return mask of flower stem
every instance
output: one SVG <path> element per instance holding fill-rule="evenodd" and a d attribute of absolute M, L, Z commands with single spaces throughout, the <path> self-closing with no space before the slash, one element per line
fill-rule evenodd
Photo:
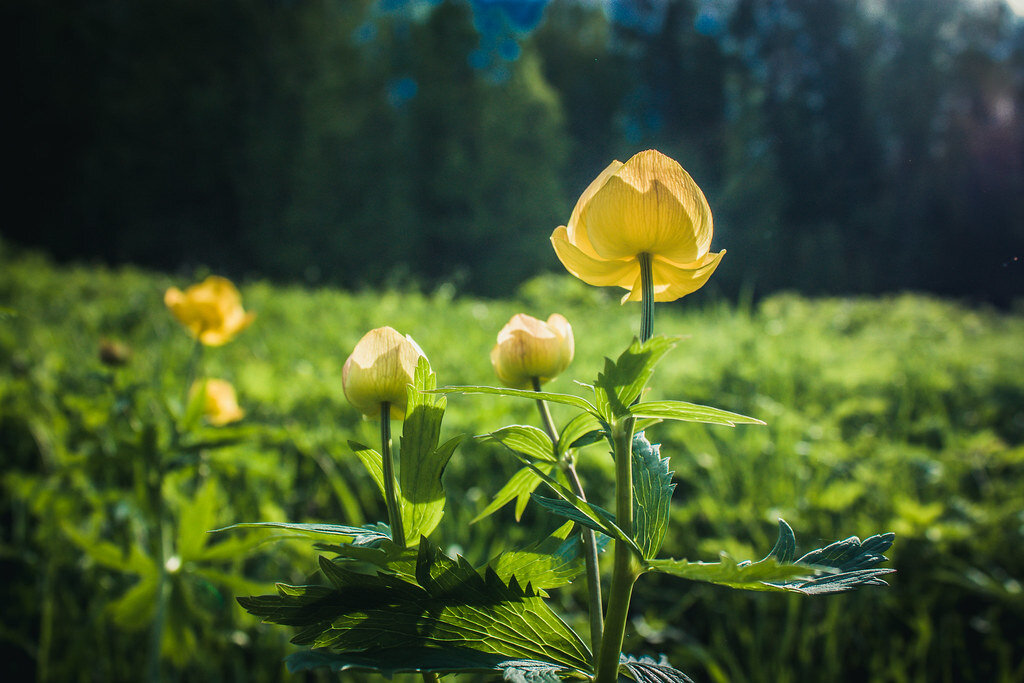
<path fill-rule="evenodd" d="M 405 537 L 399 504 L 396 489 L 396 480 L 391 449 L 391 443 L 390 402 L 382 402 L 380 414 L 381 428 L 381 451 L 386 503 L 390 528 L 393 542 L 401 548 L 405 548 Z"/>
<path fill-rule="evenodd" d="M 640 341 L 645 342 L 653 336 L 654 308 L 653 266 L 651 254 L 641 252 L 638 256 L 641 275 L 641 318 Z"/>
<path fill-rule="evenodd" d="M 619 663 L 633 586 L 641 571 L 631 549 L 623 543 L 615 541 L 613 571 L 607 611 L 605 615 L 604 635 L 598 657 L 596 672 L 596 683 L 613 683 L 617 682 Z M 632 537 L 633 532 L 632 443 L 636 417 L 630 416 L 613 426 L 612 431 L 616 478 L 615 499 L 616 522 L 626 535 Z M 654 306 L 653 266 L 650 254 L 643 253 L 638 256 L 641 273 L 641 318 L 640 341 L 645 342 L 653 336 Z"/>
<path fill-rule="evenodd" d="M 583 545 L 587 587 L 591 642 L 592 649 L 595 656 L 599 650 L 603 635 L 602 609 L 603 605 L 596 537 L 593 530 L 577 525 Z M 587 500 L 573 460 L 568 457 L 562 464 L 573 491 L 582 501 Z M 543 425 L 552 442 L 558 444 L 559 437 L 546 402 L 538 398 L 537 403 Z M 533 376 L 532 381 L 533 390 L 539 392 L 541 388 L 539 378 Z"/>

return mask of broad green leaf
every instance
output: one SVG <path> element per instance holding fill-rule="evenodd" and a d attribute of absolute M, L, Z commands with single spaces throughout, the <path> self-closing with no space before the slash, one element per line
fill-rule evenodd
<path fill-rule="evenodd" d="M 537 590 L 548 590 L 569 584 L 584 568 L 578 535 L 574 535 L 567 539 L 556 534 L 520 550 L 503 552 L 487 564 L 501 580 L 507 582 L 514 576 L 520 585 L 528 584 Z M 559 531 L 571 528 L 572 524 L 565 524 Z"/>
<path fill-rule="evenodd" d="M 310 535 L 328 535 L 350 537 L 352 543 L 358 545 L 367 545 L 378 543 L 383 540 L 391 540 L 386 525 L 379 524 L 375 526 L 355 527 L 350 526 L 315 523 L 256 522 L 240 523 L 219 529 L 213 530 L 214 533 L 239 528 L 280 528 Z"/>
<path fill-rule="evenodd" d="M 765 425 L 763 421 L 727 411 L 705 406 L 678 401 L 667 400 L 643 402 L 634 405 L 630 410 L 633 415 L 638 417 L 685 421 L 732 426 L 739 424 L 752 424 Z"/>
<path fill-rule="evenodd" d="M 156 573 L 156 563 L 139 546 L 133 545 L 126 551 L 111 542 L 88 536 L 80 532 L 68 523 L 63 523 L 61 527 L 66 536 L 87 556 L 99 565 L 118 571 L 127 572 L 144 576 Z"/>
<path fill-rule="evenodd" d="M 444 514 L 445 494 L 441 479 L 443 472 L 462 437 L 452 438 L 439 446 L 440 430 L 446 404 L 446 397 L 429 392 L 436 388 L 436 377 L 425 357 L 421 357 L 417 366 L 414 383 L 408 390 L 408 405 L 403 427 L 400 451 L 399 495 L 403 525 L 407 544 L 414 545 L 421 536 L 429 535 L 438 525 Z"/>
<path fill-rule="evenodd" d="M 623 656 L 620 660 L 620 670 L 627 676 L 638 683 L 693 683 L 692 679 L 682 672 L 672 667 L 668 662 L 663 654 L 659 661 L 647 656 L 637 658 L 630 656 Z"/>
<path fill-rule="evenodd" d="M 350 447 L 360 460 L 377 486 L 382 497 L 386 496 L 384 483 L 383 464 L 382 456 L 380 452 L 376 450 L 350 439 L 348 443 Z"/>
<path fill-rule="evenodd" d="M 560 458 L 571 448 L 585 446 L 600 440 L 607 432 L 607 425 L 603 424 L 598 418 L 589 413 L 580 413 L 566 424 L 559 437 L 557 448 L 557 454 Z"/>
<path fill-rule="evenodd" d="M 684 560 L 647 560 L 648 570 L 662 572 L 692 580 L 703 581 L 749 590 L 794 592 L 809 595 L 845 592 L 866 585 L 888 585 L 881 577 L 896 570 L 873 568 L 878 564 L 888 560 L 882 553 L 892 545 L 895 536 L 891 533 L 873 536 L 862 542 L 858 537 L 847 538 L 806 554 L 794 563 L 789 561 L 795 554 L 795 537 L 790 527 L 780 518 L 778 540 L 769 554 L 758 562 L 737 562 L 723 553 L 720 563 L 688 562 Z"/>
<path fill-rule="evenodd" d="M 432 673 L 437 674 L 502 672 L 506 681 L 524 681 L 531 680 L 540 683 L 558 679 L 537 678 L 529 679 L 515 677 L 521 671 L 561 673 L 571 671 L 565 667 L 546 662 L 531 660 L 517 660 L 465 648 L 443 647 L 420 648 L 385 648 L 356 652 L 332 652 L 324 649 L 305 651 L 291 655 L 285 660 L 290 673 L 296 673 L 321 668 L 327 668 L 334 672 L 353 671 L 373 671 L 390 678 L 397 673 Z"/>
<path fill-rule="evenodd" d="M 528 501 L 530 493 L 538 486 L 542 480 L 530 467 L 523 467 L 506 483 L 484 510 L 479 513 L 471 522 L 471 524 L 489 516 L 514 499 L 517 499 L 516 513 L 515 518 L 520 520 L 522 512 L 517 501 Z"/>
<path fill-rule="evenodd" d="M 383 643 L 389 648 L 465 648 L 510 659 L 537 660 L 584 672 L 589 670 L 590 654 L 584 641 L 554 614 L 538 594 L 513 580 L 504 582 L 490 569 L 482 577 L 462 557 L 452 561 L 424 538 L 420 540 L 415 584 L 382 573 L 375 576 L 353 573 L 321 556 L 321 568 L 332 587 L 278 585 L 278 594 L 237 599 L 244 608 L 265 620 L 303 628 L 293 639 L 296 644 L 330 648 L 345 653 L 379 649 Z"/>
<path fill-rule="evenodd" d="M 663 542 L 668 526 L 671 497 L 675 486 L 672 482 L 672 473 L 669 469 L 669 459 L 660 457 L 660 446 L 651 444 L 645 437 L 642 431 L 633 436 L 632 451 L 632 477 L 634 493 L 633 505 L 634 523 L 634 537 L 643 554 L 644 560 L 655 557 Z"/>
<path fill-rule="evenodd" d="M 228 571 L 222 571 L 209 567 L 197 567 L 192 571 L 192 575 L 203 577 L 212 583 L 220 585 L 228 589 L 231 593 L 242 594 L 250 594 L 269 590 L 273 587 L 272 583 L 249 580 L 237 573 Z"/>
<path fill-rule="evenodd" d="M 215 526 L 220 508 L 218 497 L 219 492 L 215 480 L 207 479 L 183 508 L 179 516 L 178 523 L 176 551 L 183 561 L 198 559 L 210 537 L 207 531 Z"/>
<path fill-rule="evenodd" d="M 574 395 L 557 393 L 484 386 L 448 386 L 435 389 L 435 393 L 487 394 L 525 398 L 536 401 L 541 400 L 573 406 L 595 415 L 599 415 L 598 409 L 586 399 Z"/>
<path fill-rule="evenodd" d="M 616 361 L 606 358 L 604 368 L 594 385 L 596 402 L 602 418 L 609 422 L 630 415 L 629 406 L 640 396 L 658 361 L 675 346 L 677 339 L 660 336 L 656 336 L 643 343 L 635 339 L 627 350 L 622 353 Z"/>
<path fill-rule="evenodd" d="M 549 462 L 556 462 L 555 448 L 549 436 L 543 431 L 535 427 L 523 425 L 512 425 L 490 433 L 485 437 L 493 439 L 510 449 L 518 453 L 530 456 L 538 460 Z"/>
<path fill-rule="evenodd" d="M 154 572 L 142 576 L 139 581 L 128 590 L 119 598 L 108 604 L 106 608 L 116 623 L 121 627 L 127 630 L 140 630 L 150 625 L 155 612 L 157 589 L 159 582 L 158 572 Z"/>

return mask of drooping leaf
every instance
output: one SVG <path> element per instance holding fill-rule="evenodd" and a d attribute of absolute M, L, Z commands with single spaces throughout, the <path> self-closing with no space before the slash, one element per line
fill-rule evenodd
<path fill-rule="evenodd" d="M 557 445 L 557 454 L 560 458 L 571 448 L 576 448 L 595 443 L 605 436 L 607 432 L 607 425 L 603 424 L 598 418 L 589 413 L 580 413 L 567 423 L 559 436 L 559 441 Z"/>
<path fill-rule="evenodd" d="M 541 461 L 556 462 L 555 448 L 550 438 L 545 432 L 535 427 L 523 425 L 512 425 L 490 433 L 486 436 L 497 441 L 515 452 L 526 455 Z"/>
<path fill-rule="evenodd" d="M 239 523 L 212 531 L 220 532 L 238 528 L 281 528 L 309 535 L 321 535 L 342 536 L 352 538 L 351 543 L 358 545 L 367 545 L 378 543 L 383 540 L 391 540 L 385 524 L 368 525 L 361 527 L 316 523 L 257 522 Z"/>
<path fill-rule="evenodd" d="M 582 672 L 588 671 L 590 658 L 586 643 L 555 615 L 537 593 L 513 580 L 504 583 L 491 569 L 482 576 L 462 558 L 451 560 L 424 538 L 420 540 L 415 583 L 382 574 L 372 576 L 352 572 L 322 557 L 320 566 L 332 587 L 278 585 L 278 594 L 237 599 L 244 608 L 265 620 L 302 628 L 292 642 L 351 653 L 379 649 L 384 642 L 388 648 L 465 648 L 510 659 L 538 660 Z"/>
<path fill-rule="evenodd" d="M 600 416 L 609 422 L 629 415 L 629 406 L 640 396 L 658 361 L 675 346 L 677 339 L 660 336 L 656 336 L 643 343 L 635 338 L 629 348 L 620 355 L 616 361 L 606 358 L 604 368 L 594 385 L 596 403 Z"/>
<path fill-rule="evenodd" d="M 479 513 L 470 523 L 474 523 L 492 514 L 512 500 L 517 498 L 516 519 L 520 519 L 525 502 L 529 500 L 529 494 L 539 485 L 542 480 L 530 467 L 523 467 L 506 483 L 484 510 Z M 519 505 L 522 500 L 522 509 Z"/>
<path fill-rule="evenodd" d="M 446 405 L 446 397 L 429 392 L 436 387 L 436 377 L 425 357 L 420 357 L 413 384 L 408 391 L 408 405 L 401 438 L 399 495 L 403 525 L 407 544 L 413 545 L 422 536 L 429 535 L 442 520 L 446 495 L 440 478 L 462 437 L 454 437 L 439 446 L 441 425 Z"/>
<path fill-rule="evenodd" d="M 660 457 L 660 446 L 651 444 L 645 437 L 642 431 L 633 436 L 632 451 L 632 475 L 634 494 L 633 510 L 634 520 L 634 537 L 646 560 L 655 557 L 662 544 L 668 527 L 670 502 L 675 486 L 672 482 L 672 474 L 669 470 L 669 459 Z"/>
<path fill-rule="evenodd" d="M 636 417 L 695 422 L 731 426 L 738 424 L 753 424 L 764 425 L 764 421 L 720 409 L 679 401 L 666 400 L 642 402 L 635 405 L 629 410 Z"/>
<path fill-rule="evenodd" d="M 703 581 L 749 590 L 766 591 L 785 591 L 811 595 L 845 592 L 866 585 L 888 585 L 881 577 L 896 570 L 873 567 L 888 560 L 882 553 L 892 545 L 894 534 L 890 533 L 873 536 L 862 542 L 858 537 L 847 538 L 806 554 L 794 562 L 789 561 L 795 554 L 795 536 L 787 523 L 780 519 L 778 540 L 768 555 L 758 562 L 737 562 L 723 553 L 719 563 L 689 562 L 685 560 L 649 560 L 646 568 L 692 580 Z"/>
<path fill-rule="evenodd" d="M 634 540 L 626 535 L 615 523 L 613 514 L 597 505 L 583 501 L 564 488 L 558 493 L 569 493 L 568 497 L 557 499 L 548 498 L 535 493 L 530 496 L 534 501 L 546 509 L 555 514 L 583 525 L 591 529 L 602 533 L 613 539 L 626 543 L 638 556 L 642 555 L 641 550 Z"/>
<path fill-rule="evenodd" d="M 672 667 L 668 662 L 666 657 L 662 655 L 659 660 L 646 656 L 638 658 L 631 656 L 623 656 L 620 660 L 620 671 L 624 670 L 627 676 L 638 683 L 693 683 L 692 679 L 682 672 Z"/>
<path fill-rule="evenodd" d="M 323 649 L 310 650 L 291 655 L 285 660 L 290 673 L 296 673 L 321 668 L 327 668 L 335 672 L 350 671 L 373 671 L 390 678 L 397 673 L 434 673 L 440 675 L 452 673 L 482 673 L 500 671 L 550 671 L 554 673 L 570 671 L 566 668 L 547 662 L 511 659 L 502 656 L 464 648 L 444 647 L 430 648 L 382 648 L 361 652 L 341 653 Z M 530 680 L 526 679 L 506 678 L 506 680 Z"/>
<path fill-rule="evenodd" d="M 525 398 L 536 401 L 540 400 L 573 406 L 595 415 L 599 414 L 597 408 L 584 398 L 569 394 L 556 393 L 485 386 L 448 386 L 435 389 L 435 393 L 487 394 Z"/>
<path fill-rule="evenodd" d="M 377 486 L 382 497 L 386 497 L 384 481 L 382 454 L 378 451 L 355 441 L 349 439 L 348 443 L 350 447 L 360 460 Z"/>

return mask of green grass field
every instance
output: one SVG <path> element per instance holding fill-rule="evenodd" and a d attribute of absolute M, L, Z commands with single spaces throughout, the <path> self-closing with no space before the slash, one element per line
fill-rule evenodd
<path fill-rule="evenodd" d="M 242 282 L 243 303 L 259 317 L 233 343 L 204 353 L 203 371 L 234 382 L 247 417 L 236 426 L 199 428 L 188 443 L 173 440 L 165 415 L 180 409 L 192 342 L 162 304 L 163 291 L 201 279 L 89 267 L 59 267 L 0 245 L 0 456 L 2 460 L 2 568 L 0 648 L 22 680 L 137 680 L 144 677 L 151 611 L 145 596 L 151 531 L 140 521 L 147 502 L 147 461 L 177 447 L 188 464 L 159 485 L 179 526 L 173 539 L 178 556 L 163 642 L 169 680 L 277 681 L 288 677 L 280 660 L 291 651 L 288 629 L 255 623 L 232 599 L 285 579 L 301 583 L 317 566 L 308 542 L 198 533 L 244 520 L 332 521 L 354 525 L 385 518 L 375 486 L 347 446 L 348 438 L 372 443 L 375 430 L 345 402 L 340 368 L 364 332 L 386 324 L 414 337 L 429 357 L 441 384 L 495 384 L 488 357 L 497 332 L 513 313 L 564 314 L 575 328 L 576 359 L 550 390 L 573 391 L 573 380 L 592 381 L 606 356 L 616 356 L 637 332 L 637 306 L 619 306 L 614 294 L 554 275 L 527 282 L 510 300 L 471 300 L 443 287 L 435 292 L 345 292 Z M 661 423 L 646 432 L 670 459 L 677 485 L 665 555 L 712 561 L 722 549 L 737 558 L 760 559 L 772 546 L 779 516 L 790 522 L 804 551 L 845 536 L 895 531 L 890 586 L 819 598 L 744 592 L 646 577 L 638 584 L 625 651 L 663 654 L 697 681 L 1024 681 L 1024 316 L 908 294 L 878 299 L 813 299 L 780 294 L 751 305 L 681 301 L 657 307 L 655 332 L 685 337 L 654 375 L 652 395 L 707 404 L 761 418 L 767 427 Z M 518 466 L 495 445 L 467 439 L 446 471 L 447 513 L 433 540 L 477 562 L 555 529 L 558 522 L 531 506 L 517 525 L 509 508 L 474 525 L 468 524 Z M 479 435 L 511 423 L 536 424 L 534 406 L 511 398 L 451 395 L 445 432 Z M 599 505 L 602 483 L 613 480 L 608 454 L 596 446 L 582 451 L 581 472 Z M 98 360 L 103 339 L 126 343 L 132 352 L 125 367 L 109 368 Z M 557 609 L 576 626 L 582 596 L 572 587 L 554 593 Z"/>

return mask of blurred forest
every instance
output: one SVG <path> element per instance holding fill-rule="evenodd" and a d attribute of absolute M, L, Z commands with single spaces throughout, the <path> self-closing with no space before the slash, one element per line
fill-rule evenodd
<path fill-rule="evenodd" d="M 731 296 L 792 288 L 807 293 L 873 293 L 910 289 L 1005 305 L 1021 295 L 1024 277 L 1024 21 L 1000 0 L 95 0 L 4 3 L 2 15 L 12 72 L 8 110 L 9 215 L 1 228 L 9 242 L 43 247 L 59 258 L 85 258 L 171 269 L 206 264 L 228 275 L 353 286 L 453 283 L 479 295 L 501 295 L 534 274 L 560 268 L 545 239 L 567 216 L 579 192 L 612 160 L 652 146 L 678 159 L 704 189 L 716 214 L 715 247 L 730 250 L 712 286 Z"/>

